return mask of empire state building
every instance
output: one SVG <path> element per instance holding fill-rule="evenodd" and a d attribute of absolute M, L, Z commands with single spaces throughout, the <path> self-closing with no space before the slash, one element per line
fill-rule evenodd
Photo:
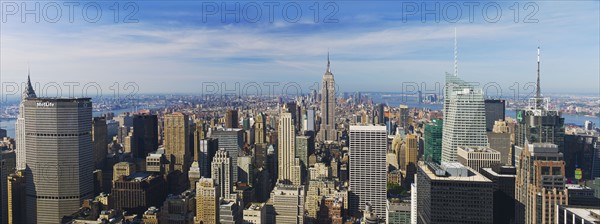
<path fill-rule="evenodd" d="M 333 141 L 337 140 L 337 134 L 335 126 L 335 84 L 334 77 L 330 70 L 329 53 L 328 55 L 327 69 L 323 77 L 322 81 L 321 102 L 321 123 L 320 127 L 319 136 L 320 140 L 325 141 Z"/>

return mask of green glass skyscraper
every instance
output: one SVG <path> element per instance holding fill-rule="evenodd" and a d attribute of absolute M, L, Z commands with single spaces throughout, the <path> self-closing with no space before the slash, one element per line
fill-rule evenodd
<path fill-rule="evenodd" d="M 424 131 L 424 153 L 423 157 L 424 161 L 431 161 L 435 162 L 439 164 L 441 160 L 442 140 L 443 120 L 439 119 L 432 119 L 432 121 L 425 126 Z"/>

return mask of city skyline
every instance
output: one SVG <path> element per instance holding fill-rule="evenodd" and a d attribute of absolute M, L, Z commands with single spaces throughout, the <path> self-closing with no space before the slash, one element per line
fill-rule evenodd
<path fill-rule="evenodd" d="M 422 23 L 420 10 L 414 15 L 407 12 L 407 5 L 379 2 L 366 8 L 354 2 L 335 2 L 338 11 L 332 21 L 323 20 L 328 11 L 322 11 L 318 22 L 314 22 L 307 2 L 300 4 L 304 13 L 297 22 L 289 22 L 287 17 L 275 16 L 272 23 L 264 20 L 254 23 L 244 22 L 248 15 L 238 15 L 242 22 L 229 21 L 221 22 L 220 17 L 202 14 L 202 5 L 188 2 L 177 2 L 168 8 L 159 2 L 135 3 L 139 10 L 134 23 L 112 22 L 107 3 L 102 3 L 105 13 L 98 23 L 89 23 L 82 18 L 74 18 L 73 24 L 64 18 L 51 26 L 42 17 L 41 22 L 23 22 L 7 15 L 2 27 L 1 81 L 21 83 L 25 70 L 30 66 L 36 80 L 43 84 L 51 82 L 98 82 L 106 93 L 114 81 L 135 82 L 139 87 L 139 93 L 198 93 L 204 82 L 224 82 L 232 89 L 236 81 L 242 85 L 253 82 L 299 83 L 307 94 L 311 85 L 318 82 L 328 49 L 335 64 L 332 72 L 338 75 L 338 92 L 369 91 L 398 91 L 403 82 L 443 83 L 443 73 L 453 71 L 453 29 L 458 30 L 458 65 L 461 77 L 476 83 L 498 82 L 506 93 L 515 81 L 522 84 L 535 81 L 535 65 L 530 63 L 536 54 L 531 50 L 541 44 L 544 52 L 542 75 L 545 93 L 563 93 L 568 92 L 597 93 L 597 82 L 565 83 L 563 77 L 567 74 L 576 80 L 587 80 L 599 73 L 598 2 L 533 2 L 539 11 L 532 18 L 538 22 L 523 23 L 527 13 L 522 2 L 518 23 L 514 21 L 511 2 L 497 2 L 503 13 L 496 23 L 485 21 L 494 16 L 474 14 L 472 24 L 467 17 L 465 3 L 458 2 L 464 12 L 460 20 L 455 23 L 446 21 L 452 15 L 434 14 L 441 20 L 438 24 L 432 14 Z M 397 84 L 382 85 L 382 80 L 397 80 Z M 178 6 L 189 6 L 200 11 L 190 11 Z M 65 52 L 58 56 L 52 52 Z M 92 80 L 88 77 L 103 77 Z M 440 8 L 447 6 L 442 2 Z M 359 77 L 371 77 L 366 80 Z"/>

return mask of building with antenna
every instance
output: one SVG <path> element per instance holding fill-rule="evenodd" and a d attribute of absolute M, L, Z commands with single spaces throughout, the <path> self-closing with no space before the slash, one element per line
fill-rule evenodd
<path fill-rule="evenodd" d="M 552 143 L 557 145 L 560 152 L 562 152 L 564 148 L 564 136 L 565 132 L 564 125 L 564 118 L 561 118 L 559 110 L 549 108 L 549 98 L 543 98 L 541 94 L 540 76 L 540 49 L 538 46 L 537 70 L 536 95 L 530 99 L 526 108 L 517 111 L 516 117 L 518 126 L 515 130 L 515 145 L 522 147 L 528 143 Z"/>
<path fill-rule="evenodd" d="M 455 42 L 455 74 L 446 74 L 445 94 L 443 111 L 444 117 L 444 122 L 442 134 L 442 152 L 441 157 L 442 163 L 453 162 L 457 161 L 456 151 L 458 146 L 483 147 L 488 146 L 488 141 L 486 133 L 485 107 L 483 94 L 482 90 L 473 88 L 474 86 L 463 80 L 458 77 L 456 39 Z"/>
<path fill-rule="evenodd" d="M 321 141 L 333 141 L 337 140 L 337 133 L 335 123 L 335 108 L 336 104 L 335 91 L 335 82 L 333 74 L 331 73 L 330 66 L 329 54 L 328 52 L 327 65 L 327 69 L 324 75 L 322 80 L 321 103 L 321 123 L 319 133 L 319 137 Z"/>

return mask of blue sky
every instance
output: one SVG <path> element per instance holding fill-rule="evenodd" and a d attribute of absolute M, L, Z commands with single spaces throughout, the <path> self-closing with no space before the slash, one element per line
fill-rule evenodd
<path fill-rule="evenodd" d="M 235 89 L 235 82 L 242 88 L 250 83 L 257 83 L 268 91 L 263 82 L 279 82 L 276 93 L 286 84 L 298 83 L 305 94 L 319 82 L 325 70 L 328 49 L 331 57 L 331 69 L 335 76 L 339 91 L 401 91 L 403 83 L 426 83 L 430 86 L 443 81 L 444 73 L 454 71 L 454 28 L 458 30 L 458 71 L 463 79 L 483 84 L 496 81 L 506 94 L 518 83 L 520 87 L 535 80 L 537 45 L 542 47 L 542 91 L 548 93 L 598 93 L 600 86 L 600 6 L 598 1 L 548 1 L 531 3 L 511 1 L 488 2 L 406 1 L 372 1 L 368 3 L 357 1 L 238 2 L 154 1 L 134 2 L 128 7 L 124 1 L 83 2 L 73 8 L 73 22 L 68 21 L 69 3 L 41 1 L 13 2 L 2 1 L 2 18 L 0 30 L 1 82 L 23 82 L 30 66 L 33 81 L 38 83 L 40 89 L 53 82 L 63 85 L 63 91 L 68 90 L 64 82 L 80 82 L 74 91 L 81 92 L 84 85 L 95 81 L 105 94 L 114 92 L 114 82 L 118 82 L 121 92 L 126 92 L 125 83 L 135 82 L 139 93 L 203 93 L 203 86 L 224 83 L 226 89 Z M 33 14 L 22 15 L 23 6 L 34 9 L 38 2 L 40 22 L 36 22 Z M 96 6 L 102 8 L 102 15 L 93 23 Z M 223 15 L 223 10 L 237 7 L 237 13 Z M 119 4 L 119 13 L 115 24 L 115 3 Z M 273 6 L 273 18 L 269 17 L 269 5 Z M 61 17 L 56 17 L 56 6 L 60 7 Z M 134 11 L 130 21 L 123 21 Z M 457 5 L 462 13 L 457 16 Z M 425 9 L 434 10 L 427 15 Z M 472 4 L 473 14 L 468 14 Z M 320 10 L 316 16 L 315 5 Z M 519 14 L 515 15 L 517 3 Z"/>

